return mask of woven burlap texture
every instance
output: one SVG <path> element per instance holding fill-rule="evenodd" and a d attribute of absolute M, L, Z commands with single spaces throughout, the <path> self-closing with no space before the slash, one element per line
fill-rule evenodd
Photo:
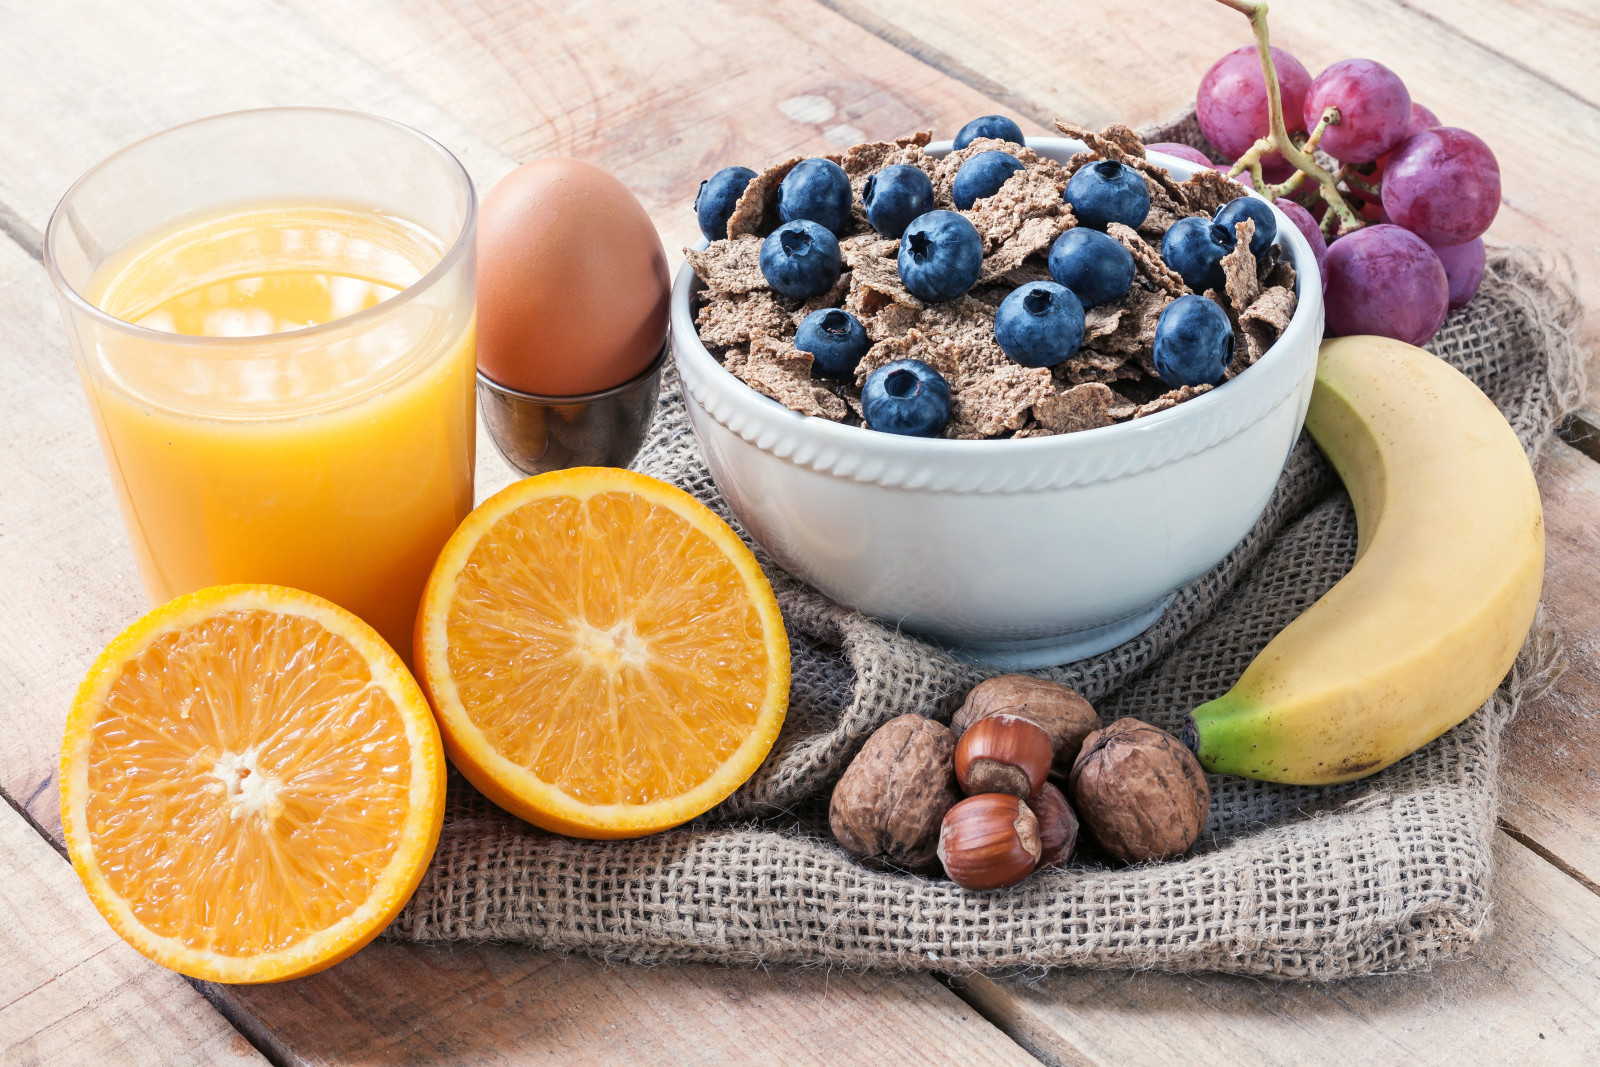
<path fill-rule="evenodd" d="M 791 705 L 784 731 L 763 767 L 732 799 L 686 828 L 634 841 L 588 842 L 548 835 L 505 814 L 453 774 L 441 842 L 427 876 L 387 936 L 422 941 L 493 939 L 632 962 L 794 963 L 953 971 L 1071 966 L 1240 972 L 1281 978 L 1324 979 L 1419 968 L 1469 950 L 1484 933 L 1488 916 L 1500 733 L 1519 705 L 1548 685 L 1560 668 L 1559 643 L 1540 620 L 1506 684 L 1480 711 L 1422 751 L 1365 780 L 1330 788 L 1291 787 L 1212 775 L 1212 812 L 1198 847 L 1181 861 L 1132 868 L 1082 864 L 1034 875 L 1014 889 L 979 895 L 940 879 L 868 870 L 831 841 L 825 802 L 835 780 L 873 729 L 907 711 L 947 721 L 968 688 L 991 673 L 831 602 L 779 569 L 756 547 L 784 612 L 794 652 Z M 1151 630 L 1103 655 L 1041 673 L 1080 689 L 1107 721 L 1128 714 L 1176 731 L 1190 708 L 1227 690 L 1266 642 L 1335 583 L 1353 563 L 1357 527 L 1347 499 L 1320 453 L 1302 437 L 1258 525 L 1220 565 L 1185 589 Z M 1527 251 L 1493 250 L 1479 297 L 1449 320 L 1429 348 L 1471 377 L 1500 406 L 1534 461 L 1582 390 L 1572 329 L 1580 312 L 1566 270 Z M 652 435 L 634 467 L 687 489 L 732 522 L 688 428 L 677 380 L 668 373 Z M 1192 124 L 1153 131 L 1147 138 L 1203 144 Z"/>

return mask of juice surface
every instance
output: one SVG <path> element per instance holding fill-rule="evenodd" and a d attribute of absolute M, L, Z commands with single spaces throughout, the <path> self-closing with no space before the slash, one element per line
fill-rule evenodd
<path fill-rule="evenodd" d="M 85 294 L 105 312 L 169 336 L 102 331 L 97 337 L 101 371 L 86 380 L 147 593 L 153 604 L 210 584 L 271 581 L 323 595 L 366 619 L 408 660 L 416 604 L 437 553 L 472 504 L 475 346 L 469 287 L 453 309 L 425 300 L 396 300 L 392 307 L 343 324 L 338 321 L 393 299 L 440 261 L 443 250 L 436 237 L 397 219 L 352 208 L 289 204 L 255 206 L 182 222 L 115 256 L 98 271 Z M 213 344 L 180 341 L 175 335 L 232 339 Z"/>

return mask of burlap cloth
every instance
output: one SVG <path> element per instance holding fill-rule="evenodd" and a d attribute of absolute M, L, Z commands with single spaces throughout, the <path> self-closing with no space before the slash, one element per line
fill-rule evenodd
<path fill-rule="evenodd" d="M 780 570 L 757 549 L 782 606 L 793 646 L 793 686 L 786 728 L 764 765 L 728 802 L 686 828 L 630 842 L 589 842 L 550 836 L 506 815 L 453 774 L 442 838 L 432 867 L 387 936 L 422 941 L 495 939 L 634 962 L 812 963 L 862 968 L 962 970 L 1060 966 L 1223 971 L 1316 980 L 1418 968 L 1469 950 L 1486 931 L 1501 731 L 1521 703 L 1548 685 L 1560 668 L 1559 642 L 1540 621 L 1502 690 L 1469 719 L 1423 750 L 1371 778 L 1334 788 L 1297 788 L 1213 775 L 1211 818 L 1194 852 L 1180 861 L 1132 868 L 1083 863 L 1034 875 L 1013 890 L 970 893 L 945 880 L 868 871 L 834 843 L 826 827 L 826 800 L 838 775 L 877 725 L 910 711 L 947 721 L 967 689 L 989 673 L 833 603 Z M 1267 641 L 1337 581 L 1352 564 L 1357 529 L 1349 502 L 1320 452 L 1303 436 L 1256 528 L 1219 566 L 1186 588 L 1151 630 L 1100 656 L 1042 673 L 1082 690 L 1106 721 L 1129 714 L 1176 731 L 1189 709 L 1225 691 Z M 1453 315 L 1429 348 L 1469 375 L 1500 406 L 1534 461 L 1582 390 L 1572 331 L 1580 310 L 1565 270 L 1526 251 L 1492 250 L 1483 286 L 1471 305 Z M 667 375 L 652 436 L 635 467 L 687 489 L 732 522 L 689 429 L 676 378 Z M 1147 133 L 1147 139 L 1203 143 L 1191 121 Z"/>

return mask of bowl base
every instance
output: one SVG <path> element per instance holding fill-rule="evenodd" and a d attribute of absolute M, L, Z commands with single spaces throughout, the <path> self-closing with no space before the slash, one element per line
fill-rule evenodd
<path fill-rule="evenodd" d="M 959 658 L 984 666 L 1010 670 L 1025 670 L 1066 664 L 1104 652 L 1138 635 L 1153 625 L 1172 602 L 1176 594 L 1169 594 L 1150 607 L 1122 619 L 1098 626 L 1049 637 L 1007 642 L 972 643 L 950 649 Z"/>

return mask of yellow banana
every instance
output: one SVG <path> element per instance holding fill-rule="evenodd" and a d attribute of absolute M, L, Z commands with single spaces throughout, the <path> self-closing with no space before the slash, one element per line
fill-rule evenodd
<path fill-rule="evenodd" d="M 1358 336 L 1323 343 L 1305 426 L 1344 480 L 1359 522 L 1356 563 L 1350 573 L 1267 645 L 1229 692 L 1192 712 L 1188 738 L 1207 770 L 1287 783 L 1330 784 L 1367 776 L 1412 753 L 1464 719 L 1490 696 L 1510 668 L 1531 626 L 1544 571 L 1544 528 L 1537 486 L 1525 454 L 1509 425 L 1485 395 L 1465 376 L 1422 349 L 1387 338 Z"/>

